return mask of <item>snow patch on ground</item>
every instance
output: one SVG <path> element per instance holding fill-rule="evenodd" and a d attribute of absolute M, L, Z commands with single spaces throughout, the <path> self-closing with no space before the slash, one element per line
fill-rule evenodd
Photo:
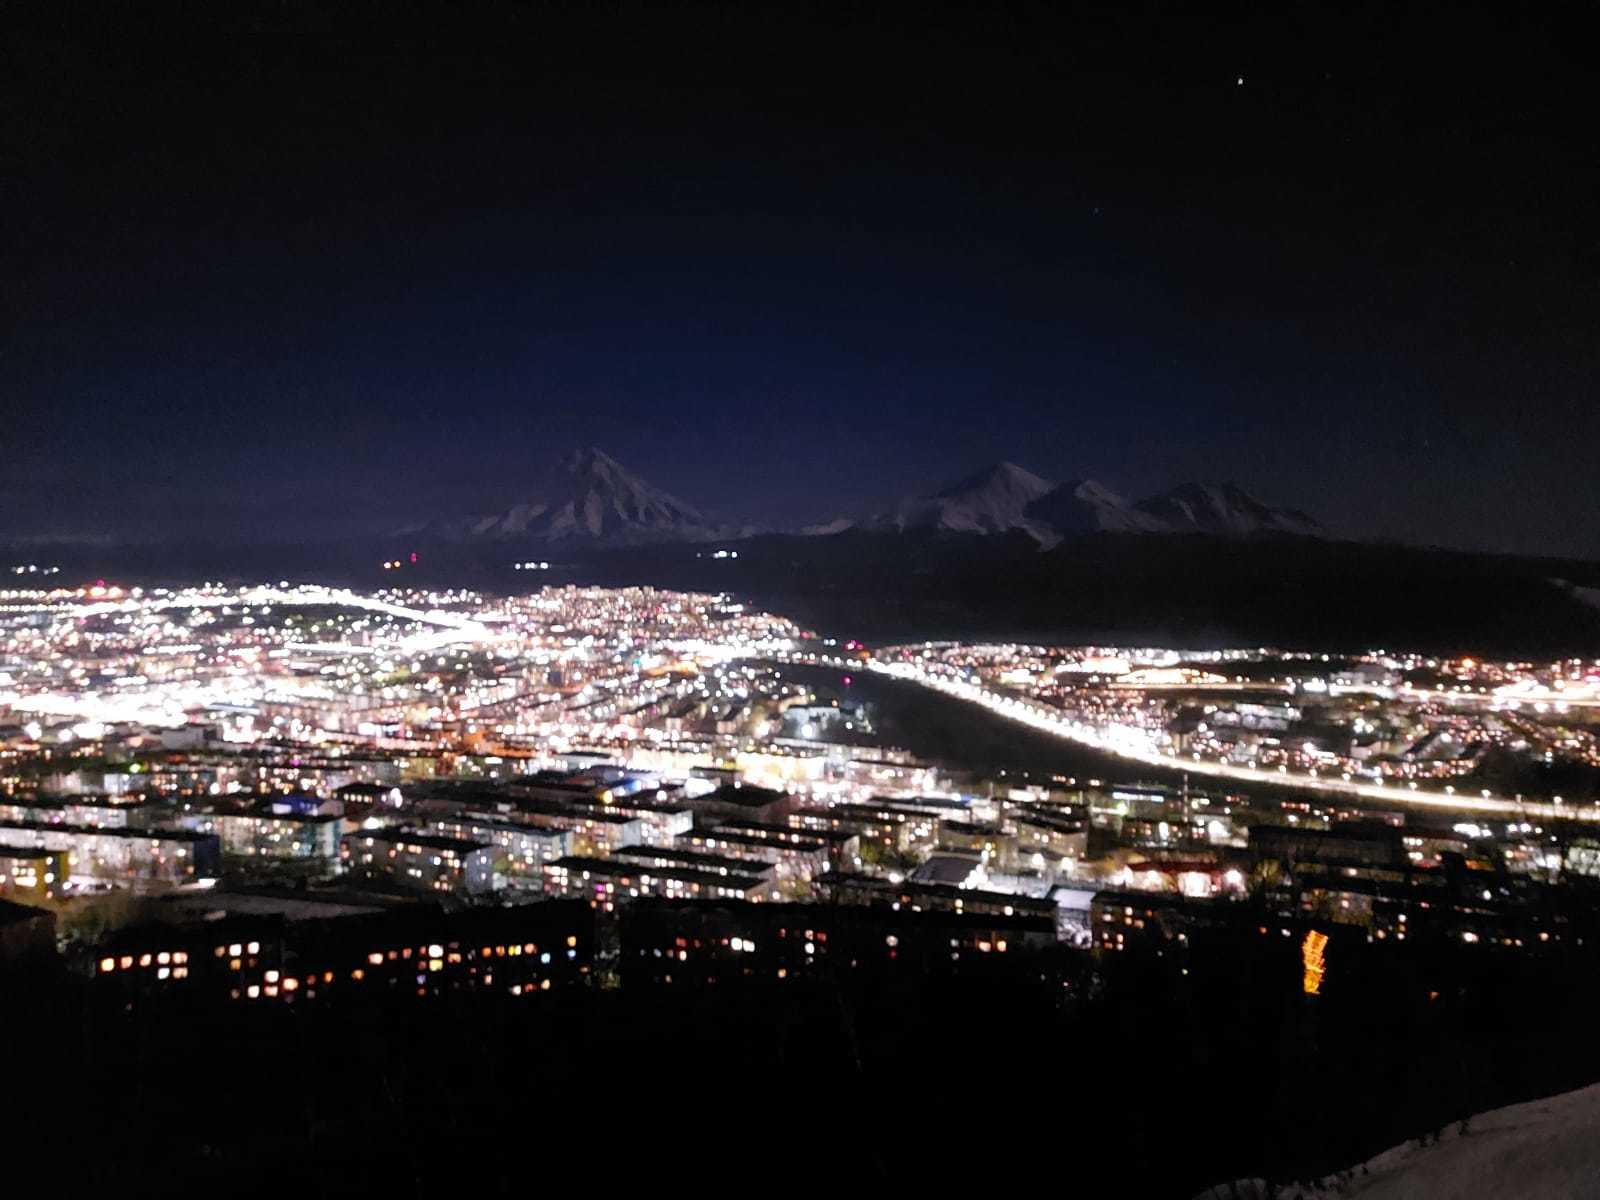
<path fill-rule="evenodd" d="M 1278 1187 L 1277 1200 L 1330 1200 L 1360 1196 L 1364 1200 L 1431 1200 L 1581 1198 L 1600 1200 L 1600 1083 L 1580 1090 L 1496 1110 L 1470 1118 L 1464 1135 L 1457 1124 L 1445 1128 L 1438 1141 L 1422 1147 L 1409 1142 L 1390 1149 L 1362 1165 L 1323 1180 L 1315 1187 Z M 1257 1200 L 1270 1194 L 1260 1179 L 1213 1186 L 1199 1194 L 1195 1200 Z"/>

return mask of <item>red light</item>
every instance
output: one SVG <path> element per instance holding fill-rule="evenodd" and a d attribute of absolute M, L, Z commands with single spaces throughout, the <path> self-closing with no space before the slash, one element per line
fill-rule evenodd
<path fill-rule="evenodd" d="M 415 564 L 418 560 L 418 554 L 412 551 L 409 557 L 411 563 Z"/>
<path fill-rule="evenodd" d="M 843 684 L 846 686 L 850 686 L 853 682 L 853 677 L 849 675 L 845 675 L 843 678 Z"/>

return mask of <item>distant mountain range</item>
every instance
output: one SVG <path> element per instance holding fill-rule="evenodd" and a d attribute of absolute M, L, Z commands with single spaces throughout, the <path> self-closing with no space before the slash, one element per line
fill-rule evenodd
<path fill-rule="evenodd" d="M 1005 463 L 865 516 L 844 518 L 809 530 L 761 531 L 718 518 L 646 483 L 600 452 L 572 453 L 524 488 L 517 502 L 495 513 L 429 522 L 375 541 L 369 534 L 321 541 L 291 533 L 274 542 L 184 537 L 124 544 L 42 543 L 16 547 L 11 564 L 60 565 L 65 581 L 105 578 L 149 587 L 204 580 L 312 579 L 358 587 L 391 586 L 394 560 L 404 559 L 403 585 L 518 590 L 548 582 L 734 593 L 820 629 L 870 642 L 958 638 L 1181 646 L 1403 647 L 1445 653 L 1600 657 L 1600 562 L 1496 555 L 1317 536 L 1322 527 L 1303 513 L 1270 507 L 1229 484 L 1188 484 L 1133 504 L 1090 481 L 1054 482 Z M 532 579 L 512 572 L 530 557 L 546 561 L 549 572 Z"/>
<path fill-rule="evenodd" d="M 1264 504 L 1233 483 L 1186 483 L 1160 495 L 1141 501 L 1135 508 L 1176 532 L 1201 532 L 1224 536 L 1247 536 L 1264 533 L 1319 537 L 1328 536 L 1321 523 L 1300 510 L 1274 507 Z"/>
<path fill-rule="evenodd" d="M 1323 525 L 1301 511 L 1268 506 L 1233 483 L 1189 483 L 1133 504 L 1093 480 L 1050 481 L 1012 463 L 1002 461 L 926 495 L 907 498 L 887 510 L 859 518 L 845 517 L 796 531 L 811 536 L 831 536 L 850 530 L 991 535 L 1022 532 L 1046 548 L 1083 534 L 1193 533 L 1232 538 L 1267 536 L 1326 537 Z M 640 478 L 597 448 L 570 452 L 528 497 L 498 513 L 434 522 L 413 531 L 457 542 L 519 542 L 617 546 L 733 539 L 768 531 L 715 518 Z"/>
<path fill-rule="evenodd" d="M 863 530 L 918 530 L 960 533 L 1001 533 L 1021 530 L 1048 547 L 1066 538 L 1090 533 L 1198 533 L 1227 537 L 1250 537 L 1264 535 L 1327 536 L 1323 525 L 1300 511 L 1268 506 L 1232 483 L 1189 483 L 1133 504 L 1095 481 L 1083 479 L 1055 483 L 1005 461 L 980 471 L 925 497 L 908 499 L 892 510 L 853 524 Z M 836 521 L 831 532 L 847 527 Z"/>

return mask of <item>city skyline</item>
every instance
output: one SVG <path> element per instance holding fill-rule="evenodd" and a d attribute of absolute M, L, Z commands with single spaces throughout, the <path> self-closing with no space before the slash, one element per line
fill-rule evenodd
<path fill-rule="evenodd" d="M 1593 1005 L 1553 1001 L 1589 995 L 1600 871 L 1600 658 L 1169 647 L 1151 643 L 877 642 L 837 638 L 734 596 L 643 587 L 537 586 L 505 592 L 419 586 L 64 586 L 29 578 L 0 591 L 0 965 L 36 1012 L 18 1056 L 52 1062 L 26 1115 L 45 1137 L 82 1136 L 56 1124 L 88 1085 L 116 1098 L 99 1144 L 150 1141 L 166 1182 L 204 1180 L 207 1156 L 232 1167 L 266 1137 L 280 1158 L 283 1132 L 193 1088 L 158 1093 L 144 1067 L 215 1047 L 264 1113 L 325 1095 L 341 1133 L 371 1120 L 348 1096 L 366 1084 L 352 1048 L 430 1079 L 425 1101 L 400 1098 L 361 1142 L 360 1182 L 458 1179 L 464 1145 L 477 1180 L 531 1123 L 586 1150 L 611 1144 L 587 1089 L 660 1081 L 699 1108 L 751 1080 L 781 1082 L 740 1138 L 715 1106 L 717 1170 L 762 1166 L 852 1080 L 866 1134 L 842 1133 L 827 1162 L 870 1176 L 872 1147 L 927 1131 L 884 1110 L 914 1062 L 974 1093 L 1005 1083 L 1005 1128 L 1056 1137 L 1060 1108 L 1015 1103 L 1042 1072 L 1047 1096 L 1081 1079 L 1132 1103 L 1156 1076 L 1220 1101 L 1181 1110 L 1159 1156 L 1143 1122 L 1103 1121 L 1130 1193 L 1183 1196 L 1228 1179 L 1321 1180 L 1324 1190 L 1401 1167 L 1424 1195 L 1460 1150 L 1517 1173 L 1525 1195 L 1570 1194 L 1600 1093 L 1572 1052 Z M 1282 1043 L 1335 1093 L 1326 1118 L 1311 1122 L 1260 1082 Z M 992 1179 L 992 1155 L 907 1158 L 913 1180 Z M 666 1150 L 684 1143 L 674 1122 L 640 1109 L 628 1136 Z M 1423 1080 L 1372 1105 L 1373 1063 L 1393 1059 Z M 1557 1113 L 1516 1111 L 1516 1139 L 1475 1136 L 1510 1119 L 1502 1105 L 1558 1090 Z M 326 1178 L 350 1160 L 350 1139 L 310 1131 L 328 1157 L 290 1166 Z M 1367 1171 L 1363 1159 L 1404 1136 L 1435 1152 Z M 515 1082 L 474 1095 L 449 1082 L 489 1062 Z M 609 1180 L 659 1177 L 656 1154 L 595 1168 Z M 1501 996 L 1543 1015 L 1505 1041 Z M 1521 1072 L 1511 1080 L 1470 1065 L 1501 1049 Z M 1455 1033 L 1462 1001 L 1491 1009 Z M 93 1155 L 82 1173 L 106 1179 L 109 1156 Z M 1454 1068 L 1473 1091 L 1436 1086 Z"/>

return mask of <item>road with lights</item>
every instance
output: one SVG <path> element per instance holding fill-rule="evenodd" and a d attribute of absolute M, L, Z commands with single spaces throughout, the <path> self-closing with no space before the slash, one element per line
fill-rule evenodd
<path fill-rule="evenodd" d="M 1424 788 L 1417 784 L 1389 784 L 1257 768 L 1161 752 L 1147 730 L 1118 726 L 1098 728 L 1063 716 L 1043 705 L 901 662 L 837 655 L 801 654 L 790 657 L 792 662 L 866 671 L 922 687 L 970 703 L 1022 725 L 1132 762 L 1263 787 L 1288 788 L 1330 796 L 1376 801 L 1395 806 L 1522 819 L 1533 817 L 1552 820 L 1600 820 L 1600 806 L 1579 806 Z"/>

